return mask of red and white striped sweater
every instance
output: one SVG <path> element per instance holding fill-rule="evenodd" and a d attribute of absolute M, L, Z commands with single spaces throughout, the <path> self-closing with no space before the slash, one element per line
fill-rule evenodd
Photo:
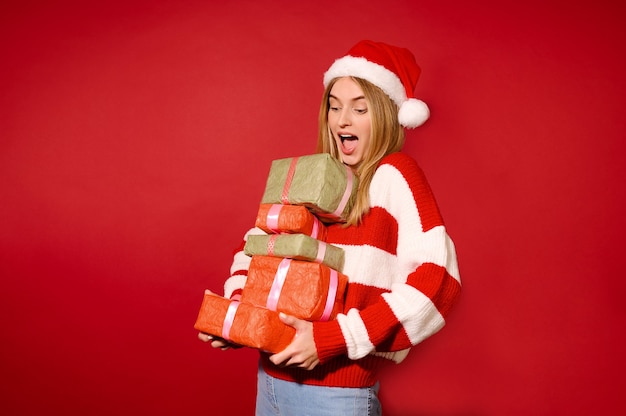
<path fill-rule="evenodd" d="M 439 331 L 445 323 L 445 318 L 459 295 L 461 286 L 454 245 L 447 233 L 434 197 L 423 173 L 414 160 L 404 153 L 395 153 L 383 158 L 370 185 L 370 211 L 359 226 L 345 227 L 339 224 L 329 226 L 327 242 L 343 248 L 345 252 L 344 274 L 350 279 L 346 295 L 344 312 L 331 322 L 315 322 L 313 329 L 320 364 L 311 371 L 298 368 L 280 368 L 271 364 L 266 353 L 261 353 L 261 362 L 266 372 L 274 377 L 306 384 L 347 387 L 366 387 L 376 383 L 379 369 L 387 363 L 403 361 L 410 348 Z M 230 297 L 242 291 L 250 259 L 241 251 L 237 251 L 231 270 L 231 276 L 225 284 L 225 296 Z M 248 233 L 263 233 L 256 228 Z"/>

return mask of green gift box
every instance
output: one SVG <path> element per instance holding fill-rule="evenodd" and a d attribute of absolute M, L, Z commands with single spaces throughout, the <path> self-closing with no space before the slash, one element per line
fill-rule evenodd
<path fill-rule="evenodd" d="M 326 153 L 289 158 L 279 159 L 272 162 L 261 204 L 278 204 L 303 205 L 307 207 L 324 222 L 344 222 L 350 212 L 355 201 L 358 184 L 358 178 L 353 174 L 352 169 Z"/>
<path fill-rule="evenodd" d="M 318 240 L 304 234 L 271 234 L 269 235 L 249 235 L 244 248 L 244 253 L 250 256 L 258 255 L 288 258 L 319 263 L 341 272 L 344 264 L 344 249 Z"/>

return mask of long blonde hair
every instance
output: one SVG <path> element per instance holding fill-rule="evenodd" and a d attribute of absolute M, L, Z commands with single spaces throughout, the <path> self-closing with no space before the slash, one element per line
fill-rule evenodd
<path fill-rule="evenodd" d="M 361 78 L 351 77 L 360 87 L 368 104 L 368 109 L 371 119 L 371 138 L 363 159 L 354 170 L 355 174 L 359 179 L 359 186 L 355 203 L 347 219 L 347 225 L 358 225 L 365 214 L 369 212 L 370 205 L 369 196 L 369 189 L 373 175 L 383 157 L 391 153 L 400 151 L 404 145 L 405 133 L 398 120 L 398 106 L 379 88 L 373 84 Z M 329 101 L 330 92 L 338 77 L 330 81 L 324 92 L 320 108 L 319 119 L 319 130 L 317 148 L 317 153 L 327 153 L 340 160 L 340 154 L 336 142 L 333 137 L 328 123 Z"/>

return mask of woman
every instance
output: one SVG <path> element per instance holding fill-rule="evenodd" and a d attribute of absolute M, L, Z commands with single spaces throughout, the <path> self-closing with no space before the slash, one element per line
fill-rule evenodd
<path fill-rule="evenodd" d="M 328 226 L 327 242 L 345 249 L 344 273 L 349 279 L 344 312 L 331 322 L 309 322 L 281 314 L 281 320 L 296 329 L 296 336 L 287 348 L 273 355 L 261 353 L 258 378 L 257 415 L 380 415 L 382 410 L 377 396 L 379 371 L 388 364 L 403 361 L 410 348 L 440 330 L 450 309 L 460 293 L 460 281 L 454 246 L 447 233 L 431 190 L 422 172 L 413 159 L 400 152 L 404 143 L 404 127 L 415 128 L 430 116 L 426 105 L 412 96 L 420 71 L 412 54 L 407 50 L 378 42 L 361 41 L 331 66 L 324 76 L 325 90 L 320 109 L 318 152 L 326 152 L 350 166 L 359 178 L 357 200 L 346 224 Z M 233 275 L 225 284 L 225 297 L 237 297 L 243 287 L 249 258 L 238 252 L 231 271 Z M 213 347 L 227 348 L 229 344 L 220 339 L 211 338 Z"/>

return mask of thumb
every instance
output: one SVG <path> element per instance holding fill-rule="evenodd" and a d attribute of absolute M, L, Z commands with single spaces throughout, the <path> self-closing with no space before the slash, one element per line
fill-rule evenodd
<path fill-rule="evenodd" d="M 279 315 L 280 320 L 287 325 L 294 327 L 296 326 L 298 320 L 294 317 L 290 315 L 288 315 L 282 312 L 280 312 Z"/>

